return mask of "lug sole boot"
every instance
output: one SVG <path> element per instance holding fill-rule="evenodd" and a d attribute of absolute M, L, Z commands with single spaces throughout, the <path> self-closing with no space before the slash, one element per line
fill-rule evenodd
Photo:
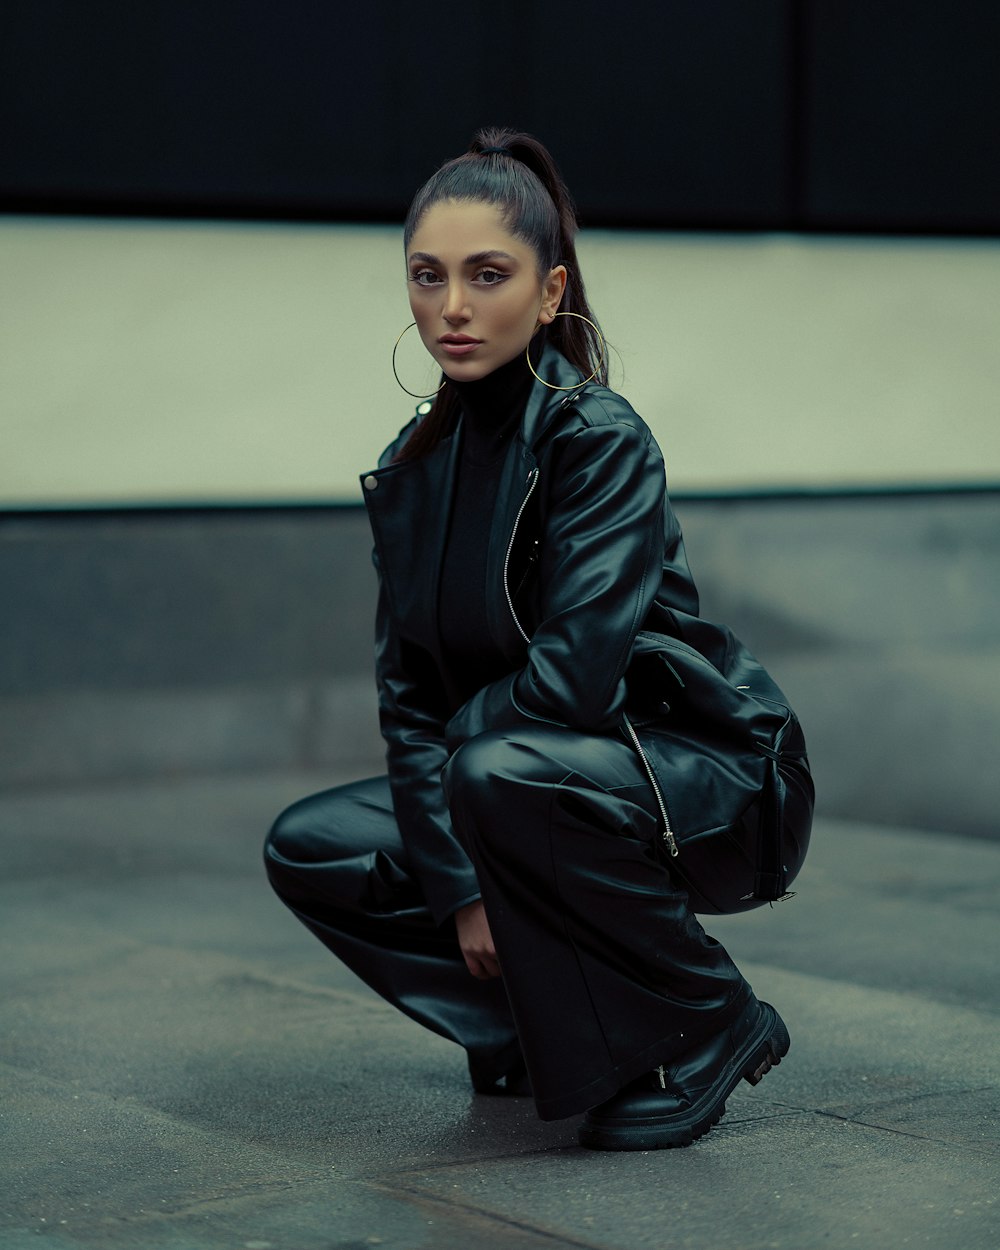
<path fill-rule="evenodd" d="M 610 1099 L 587 1112 L 579 1133 L 580 1145 L 594 1149 L 619 1150 L 644 1150 L 687 1146 L 708 1132 L 725 1114 L 726 1100 L 742 1079 L 754 1085 L 789 1052 L 789 1032 L 775 1009 L 769 1004 L 752 999 L 745 1010 L 728 1028 L 654 1071 L 629 1084 Z"/>

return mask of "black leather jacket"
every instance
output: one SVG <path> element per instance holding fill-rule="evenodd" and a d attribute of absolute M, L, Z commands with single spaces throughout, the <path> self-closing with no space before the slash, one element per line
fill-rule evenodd
<path fill-rule="evenodd" d="M 493 640 L 509 661 L 510 673 L 460 704 L 437 628 L 438 584 L 458 460 L 460 430 L 447 437 L 426 457 L 394 464 L 393 459 L 414 426 L 409 424 L 362 482 L 373 533 L 380 586 L 376 630 L 376 664 L 380 718 L 396 815 L 412 867 L 438 922 L 480 895 L 473 868 L 451 827 L 439 775 L 451 752 L 475 734 L 541 720 L 596 734 L 625 734 L 630 664 L 640 629 L 651 628 L 675 634 L 698 612 L 698 598 L 686 562 L 680 528 L 667 499 L 662 455 L 647 426 L 622 397 L 604 388 L 588 385 L 584 404 L 575 391 L 555 392 L 535 383 L 504 464 L 489 540 L 486 611 Z M 580 376 L 550 344 L 544 351 L 537 372 L 556 386 L 574 386 Z"/>

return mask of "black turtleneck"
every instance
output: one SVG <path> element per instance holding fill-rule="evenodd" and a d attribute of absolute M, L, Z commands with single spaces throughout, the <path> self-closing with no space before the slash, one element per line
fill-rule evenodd
<path fill-rule="evenodd" d="M 503 464 L 513 437 L 519 427 L 533 379 L 522 354 L 477 382 L 452 383 L 461 403 L 461 456 L 441 575 L 439 599 L 439 627 L 443 646 L 450 659 L 449 667 L 459 675 L 462 701 L 509 670 L 509 664 L 490 639 L 486 611 L 486 566 L 491 524 Z"/>

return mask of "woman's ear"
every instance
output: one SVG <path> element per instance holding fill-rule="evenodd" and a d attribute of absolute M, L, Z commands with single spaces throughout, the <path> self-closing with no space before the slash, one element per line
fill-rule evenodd
<path fill-rule="evenodd" d="M 567 281 L 567 271 L 565 265 L 559 265 L 550 270 L 543 283 L 542 293 L 543 297 L 538 319 L 541 324 L 551 324 L 555 316 L 564 293 Z"/>

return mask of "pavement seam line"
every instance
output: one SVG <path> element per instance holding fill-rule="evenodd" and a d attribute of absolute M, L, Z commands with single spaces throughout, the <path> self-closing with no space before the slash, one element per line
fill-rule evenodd
<path fill-rule="evenodd" d="M 508 1163 L 561 1154 L 577 1155 L 580 1148 L 574 1143 L 569 1142 L 540 1148 L 489 1155 L 479 1155 L 472 1161 L 476 1164 Z M 724 1132 L 726 1128 L 746 1124 L 757 1124 L 815 1114 L 814 1109 L 789 1106 L 786 1110 L 773 1115 L 744 1116 L 727 1114 L 712 1131 L 717 1133 Z M 443 1174 L 453 1169 L 468 1169 L 470 1162 L 469 1158 L 460 1158 L 426 1163 L 417 1168 L 408 1167 L 395 1171 L 380 1170 L 377 1176 L 404 1178 L 429 1174 Z M 379 1183 L 375 1180 L 360 1175 L 354 1178 L 365 1183 Z"/>
<path fill-rule="evenodd" d="M 869 1127 L 879 1131 L 901 1136 L 914 1140 L 941 1145 L 946 1147 L 955 1146 L 970 1150 L 974 1153 L 992 1153 L 982 1150 L 973 1142 L 957 1141 L 910 1132 L 821 1108 L 798 1106 L 794 1104 L 778 1103 L 794 1112 L 816 1115 L 863 1127 Z M 989 1085 L 954 1091 L 938 1091 L 925 1093 L 914 1099 L 898 1099 L 893 1102 L 919 1101 L 944 1094 L 989 1093 L 995 1092 L 994 1087 Z M 789 1118 L 777 1116 L 772 1118 Z"/>
<path fill-rule="evenodd" d="M 518 1230 L 550 1241 L 569 1250 L 606 1250 L 606 1246 L 590 1241 L 583 1241 L 484 1209 L 471 1202 L 446 1198 L 418 1188 L 405 1186 L 393 1187 L 372 1182 L 370 1188 L 382 1190 L 389 1195 L 402 1194 L 418 1202 L 422 1202 L 452 1211 L 462 1211 L 505 1228 Z"/>
<path fill-rule="evenodd" d="M 991 1155 L 996 1152 L 981 1148 L 974 1142 L 950 1140 L 908 1131 L 828 1111 L 816 1109 L 815 1114 L 827 1118 L 862 1127 L 869 1127 L 882 1132 L 903 1137 L 909 1139 L 950 1148 L 961 1148 L 977 1154 Z"/>

